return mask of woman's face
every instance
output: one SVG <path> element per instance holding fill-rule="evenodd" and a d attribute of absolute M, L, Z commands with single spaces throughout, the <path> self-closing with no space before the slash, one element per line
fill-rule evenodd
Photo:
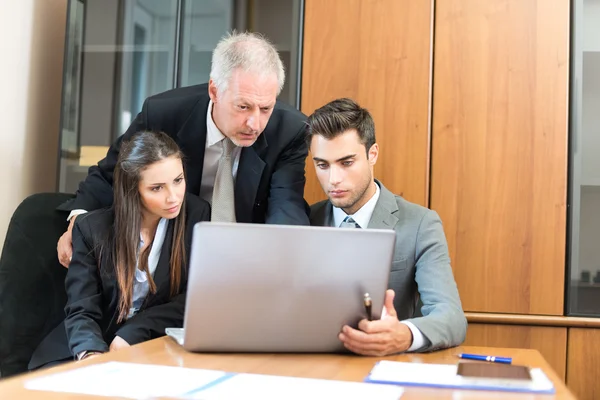
<path fill-rule="evenodd" d="M 177 217 L 180 212 L 186 190 L 186 183 L 184 177 L 182 161 L 178 156 L 171 156 L 150 165 L 141 172 L 141 178 L 138 185 L 144 218 L 164 218 L 171 219 Z"/>

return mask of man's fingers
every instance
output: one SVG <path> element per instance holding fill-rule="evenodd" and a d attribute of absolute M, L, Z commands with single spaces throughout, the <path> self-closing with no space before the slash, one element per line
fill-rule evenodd
<path fill-rule="evenodd" d="M 392 321 L 388 318 L 384 318 L 380 320 L 370 321 L 365 319 L 361 320 L 358 325 L 359 330 L 369 334 L 384 332 L 390 332 L 393 328 Z"/>
<path fill-rule="evenodd" d="M 58 251 L 58 257 L 59 261 L 63 266 L 68 267 L 69 264 L 71 259 L 71 254 L 70 254 L 63 248 L 59 248 Z"/>
<path fill-rule="evenodd" d="M 59 261 L 64 267 L 68 267 L 70 263 L 71 256 L 67 254 L 67 252 L 63 250 L 65 249 L 59 248 L 58 251 L 58 257 Z"/>
<path fill-rule="evenodd" d="M 346 337 L 353 340 L 361 340 L 365 341 L 368 340 L 369 335 L 364 332 L 363 331 L 354 329 L 348 326 L 344 326 L 342 330 L 342 334 Z"/>
<path fill-rule="evenodd" d="M 387 342 L 386 335 L 385 333 L 366 333 L 362 331 L 354 329 L 347 326 L 343 329 L 342 333 L 347 340 L 357 344 L 361 343 L 368 344 L 383 344 Z"/>
<path fill-rule="evenodd" d="M 68 268 L 72 255 L 72 250 L 71 235 L 67 230 L 61 237 L 58 242 L 57 247 L 57 254 L 59 261 L 63 266 Z"/>
<path fill-rule="evenodd" d="M 356 340 L 351 338 L 343 333 L 340 334 L 340 339 L 346 348 L 351 351 L 357 354 L 366 355 L 379 355 L 384 354 L 386 347 L 385 341 L 378 340 L 377 342 L 365 342 L 360 340 Z"/>

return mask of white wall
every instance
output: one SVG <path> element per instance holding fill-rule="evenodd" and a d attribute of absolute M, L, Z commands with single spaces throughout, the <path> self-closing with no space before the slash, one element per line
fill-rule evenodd
<path fill-rule="evenodd" d="M 56 181 L 64 40 L 67 0 L 0 0 L 0 105 L 2 121 L 0 127 L 0 180 L 2 187 L 0 198 L 0 243 L 3 244 L 9 220 L 14 210 L 25 197 L 38 192 L 54 191 Z"/>

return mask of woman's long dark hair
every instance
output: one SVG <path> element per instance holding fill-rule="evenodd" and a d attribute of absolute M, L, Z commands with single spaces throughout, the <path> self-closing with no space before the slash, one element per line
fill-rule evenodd
<path fill-rule="evenodd" d="M 142 217 L 142 205 L 139 190 L 139 184 L 141 177 L 141 172 L 154 163 L 170 157 L 175 157 L 182 159 L 183 155 L 174 140 L 165 133 L 143 131 L 133 135 L 130 140 L 122 142 L 117 163 L 115 167 L 113 187 L 114 191 L 114 233 L 109 240 L 110 245 L 108 249 L 113 263 L 120 295 L 118 306 L 118 322 L 122 322 L 127 316 L 132 305 L 133 289 L 137 260 L 139 269 L 146 272 L 152 295 L 157 289 L 148 268 L 148 258 L 152 245 L 148 245 L 138 258 Z M 175 218 L 173 240 L 171 248 L 170 267 L 170 296 L 178 295 L 185 258 L 184 234 L 185 230 L 185 197 L 179 215 Z"/>

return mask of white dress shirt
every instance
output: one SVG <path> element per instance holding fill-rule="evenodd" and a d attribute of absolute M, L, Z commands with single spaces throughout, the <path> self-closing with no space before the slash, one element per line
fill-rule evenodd
<path fill-rule="evenodd" d="M 138 258 L 136 261 L 136 266 L 133 293 L 132 306 L 129 311 L 127 318 L 130 318 L 138 312 L 148 294 L 150 287 L 148 280 L 147 274 L 139 269 L 139 258 L 140 254 L 138 254 Z M 166 234 L 166 230 L 168 222 L 166 218 L 161 218 L 157 227 L 148 258 L 148 269 L 151 276 L 153 277 L 157 267 Z M 144 241 L 140 232 L 140 250 L 144 245 Z"/>
<path fill-rule="evenodd" d="M 373 213 L 377 202 L 379 198 L 380 194 L 380 190 L 379 185 L 375 184 L 376 188 L 376 192 L 357 212 L 350 216 L 361 228 L 366 229 Z M 333 206 L 333 215 L 335 227 L 340 227 L 343 221 L 348 215 L 343 209 Z"/>
<path fill-rule="evenodd" d="M 212 196 L 214 184 L 218 167 L 219 160 L 223 152 L 223 146 L 222 141 L 225 137 L 217 127 L 212 117 L 212 113 L 213 103 L 210 99 L 206 117 L 207 131 L 205 146 L 205 152 L 203 164 L 202 181 L 199 196 L 210 203 L 212 203 Z M 241 153 L 241 147 L 236 146 L 232 152 L 233 162 L 232 170 L 234 183 L 237 176 L 237 172 Z M 76 209 L 71 211 L 67 219 L 69 220 L 75 215 L 79 215 L 88 211 L 81 209 Z"/>
<path fill-rule="evenodd" d="M 380 195 L 380 188 L 376 183 L 376 192 L 357 212 L 349 216 L 362 228 L 368 228 L 368 225 Z M 407 326 L 411 331 L 413 337 L 413 341 L 411 345 L 407 350 L 409 352 L 416 351 L 424 347 L 426 343 L 425 338 L 422 333 L 414 324 L 409 321 L 399 321 Z M 335 227 L 340 227 L 343 221 L 348 215 L 343 209 L 333 206 L 333 218 Z M 384 306 L 382 313 L 382 318 L 384 318 L 387 314 Z"/>

